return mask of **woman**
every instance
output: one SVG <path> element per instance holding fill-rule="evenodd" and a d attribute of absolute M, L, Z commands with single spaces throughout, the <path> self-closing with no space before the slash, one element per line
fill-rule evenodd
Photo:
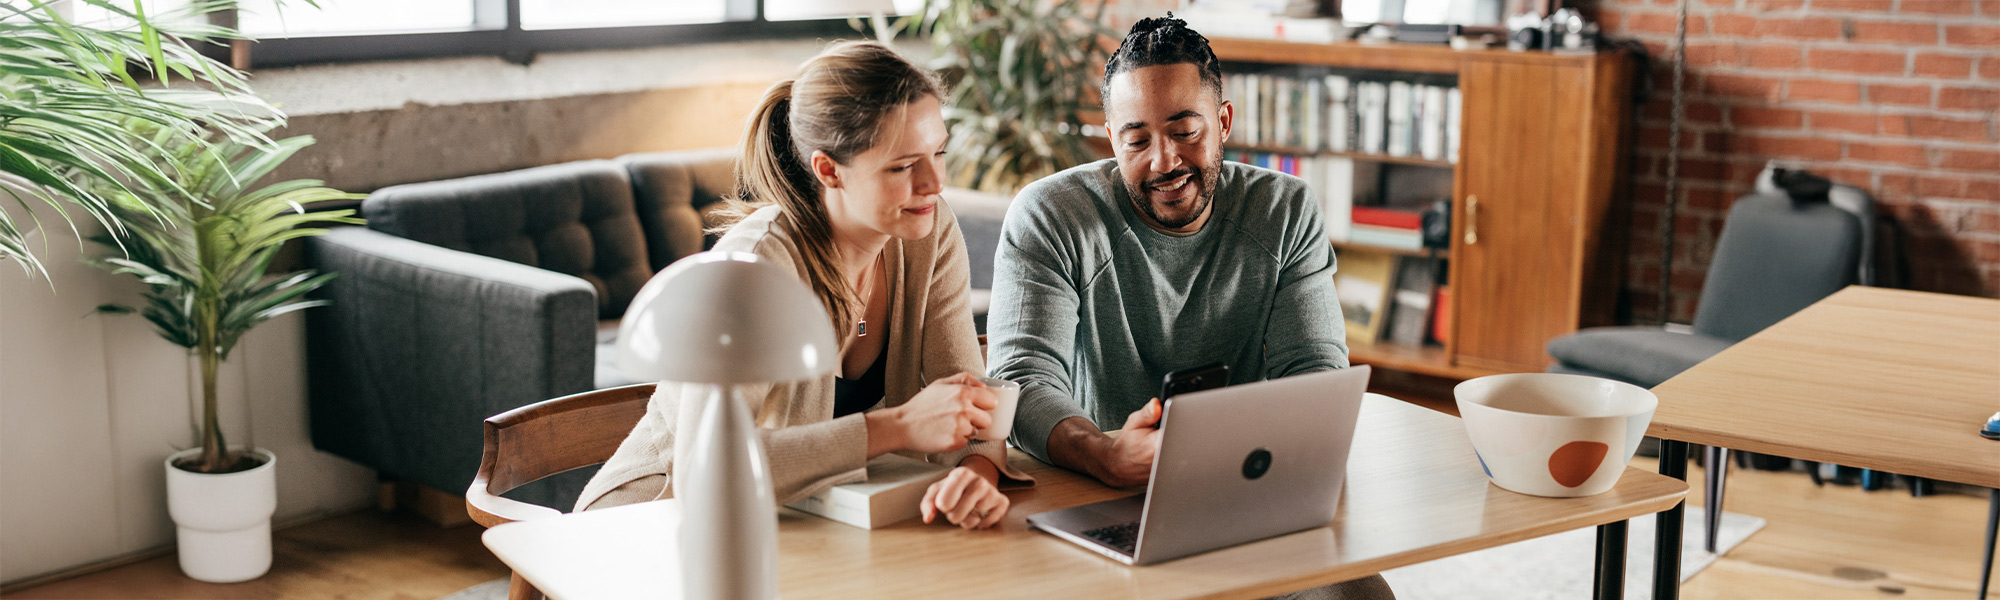
<path fill-rule="evenodd" d="M 837 375 L 750 391 L 747 397 L 763 399 L 756 415 L 780 503 L 790 503 L 833 485 L 864 480 L 866 460 L 890 452 L 912 453 L 956 468 L 927 491 L 922 517 L 974 529 L 998 524 L 1010 505 L 1000 486 L 1032 483 L 1031 479 L 1006 467 L 1003 442 L 967 441 L 977 429 L 989 426 L 994 396 L 970 374 L 985 371 L 968 305 L 969 273 L 963 236 L 940 197 L 946 131 L 940 111 L 941 88 L 929 74 L 878 43 L 838 43 L 807 62 L 798 78 L 773 85 L 750 120 L 737 169 L 739 201 L 731 202 L 733 224 L 713 249 L 756 253 L 761 259 L 797 272 L 825 305 L 840 341 L 841 359 Z M 577 506 L 581 510 L 671 497 L 672 457 L 685 451 L 676 432 L 692 424 L 691 399 L 702 398 L 697 388 L 663 384 L 650 403 L 648 413 L 586 488 Z"/>

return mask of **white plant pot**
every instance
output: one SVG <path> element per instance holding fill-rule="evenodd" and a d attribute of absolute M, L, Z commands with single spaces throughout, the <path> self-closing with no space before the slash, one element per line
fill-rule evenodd
<path fill-rule="evenodd" d="M 187 471 L 173 466 L 180 459 L 200 455 L 200 447 L 174 453 L 165 462 L 170 517 L 177 526 L 177 540 L 180 568 L 190 578 L 211 583 L 231 583 L 255 579 L 268 571 L 272 562 L 272 539 L 270 520 L 275 510 L 275 456 L 267 450 L 253 448 L 249 452 L 263 459 L 263 464 L 247 471 L 223 474 L 206 474 Z"/>

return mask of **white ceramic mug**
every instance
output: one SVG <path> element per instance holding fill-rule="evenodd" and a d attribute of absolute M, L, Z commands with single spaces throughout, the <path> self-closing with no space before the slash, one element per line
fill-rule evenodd
<path fill-rule="evenodd" d="M 1553 497 L 1587 496 L 1607 491 L 1615 485 L 1643 437 L 1658 403 L 1653 393 L 1638 386 L 1602 378 L 1566 374 L 1522 373 L 1475 378 L 1459 384 L 1454 391 L 1463 422 L 1480 463 L 1493 483 L 1512 492 Z"/>
<path fill-rule="evenodd" d="M 976 433 L 975 440 L 1003 441 L 1010 435 L 1020 394 L 1020 384 L 1008 380 L 986 377 L 981 377 L 977 379 L 993 391 L 997 402 L 996 407 L 988 412 L 993 422 L 991 426 Z"/>

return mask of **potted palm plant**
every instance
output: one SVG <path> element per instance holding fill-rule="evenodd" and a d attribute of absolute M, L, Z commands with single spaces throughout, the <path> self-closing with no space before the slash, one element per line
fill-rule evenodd
<path fill-rule="evenodd" d="M 147 286 L 141 306 L 103 305 L 97 310 L 114 314 L 139 313 L 168 341 L 187 348 L 200 367 L 202 407 L 197 445 L 166 459 L 169 512 L 176 525 L 181 570 L 194 579 L 217 582 L 243 581 L 263 575 L 271 565 L 269 520 L 275 508 L 275 456 L 267 450 L 228 446 L 217 419 L 217 373 L 243 335 L 259 324 L 285 313 L 326 303 L 302 297 L 337 275 L 307 270 L 277 275 L 266 272 L 282 243 L 325 232 L 312 225 L 358 222 L 351 209 L 305 212 L 313 203 L 361 197 L 321 186 L 318 180 L 291 180 L 258 187 L 254 185 L 301 148 L 314 142 L 309 136 L 289 137 L 266 146 L 197 136 L 140 124 L 135 129 L 160 165 L 172 164 L 171 186 L 96 186 L 112 217 L 125 226 L 93 239 L 121 251 L 93 262 L 114 273 L 134 276 Z"/>

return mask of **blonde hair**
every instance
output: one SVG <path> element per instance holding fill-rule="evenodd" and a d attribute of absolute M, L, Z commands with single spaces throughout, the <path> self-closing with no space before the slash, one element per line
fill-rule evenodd
<path fill-rule="evenodd" d="M 899 109 L 926 96 L 943 98 L 943 90 L 933 75 L 881 44 L 873 42 L 838 42 L 806 62 L 797 78 L 779 82 L 769 89 L 748 122 L 735 171 L 738 197 L 728 201 L 717 216 L 724 230 L 765 205 L 776 204 L 781 208 L 779 219 L 798 241 L 807 279 L 829 312 L 837 331 L 845 332 L 852 322 L 853 291 L 845 281 L 833 245 L 832 229 L 819 181 L 810 170 L 812 152 L 823 152 L 840 164 L 874 147 L 883 120 Z"/>

